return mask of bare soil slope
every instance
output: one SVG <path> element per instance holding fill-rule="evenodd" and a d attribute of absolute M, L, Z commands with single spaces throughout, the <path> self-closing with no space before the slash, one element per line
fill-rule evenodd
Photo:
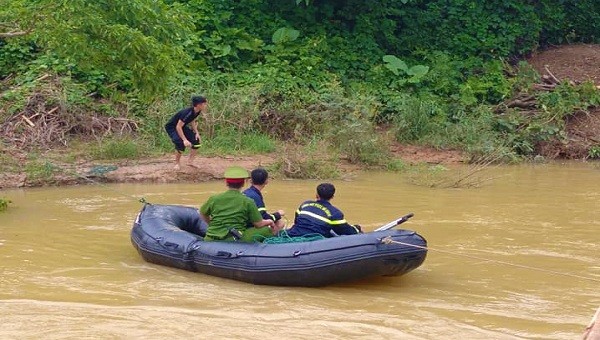
<path fill-rule="evenodd" d="M 600 90 L 600 45 L 594 45 L 579 44 L 553 47 L 535 54 L 527 60 L 540 74 L 554 77 L 560 80 L 569 80 L 575 83 L 580 83 L 591 80 Z M 538 152 L 547 158 L 583 159 L 587 157 L 589 148 L 595 145 L 600 145 L 600 106 L 586 112 L 582 111 L 577 112 L 566 121 L 567 143 L 555 142 L 540 145 Z"/>
<path fill-rule="evenodd" d="M 592 45 L 580 44 L 578 45 L 564 45 L 550 48 L 544 51 L 538 52 L 531 56 L 527 61 L 541 74 L 547 74 L 550 72 L 559 79 L 569 79 L 575 82 L 583 82 L 589 80 L 600 86 L 600 45 Z"/>

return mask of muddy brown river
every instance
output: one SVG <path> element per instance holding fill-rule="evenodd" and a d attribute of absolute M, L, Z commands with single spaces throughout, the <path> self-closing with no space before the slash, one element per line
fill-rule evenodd
<path fill-rule="evenodd" d="M 338 189 L 332 202 L 344 211 L 349 222 L 360 224 L 369 231 L 412 211 L 416 215 L 401 227 L 419 232 L 428 240 L 430 249 L 424 265 L 401 277 L 384 277 L 319 288 L 300 288 L 259 286 L 146 263 L 132 247 L 129 234 L 133 220 L 142 205 L 137 200 L 142 197 L 153 203 L 199 206 L 210 195 L 224 190 L 223 182 L 192 184 L 128 184 L 26 189 L 0 191 L 0 196 L 14 202 L 0 216 L 0 339 L 200 338 L 236 339 L 579 339 L 600 302 L 600 166 L 596 162 L 507 166 L 487 169 L 482 178 L 493 178 L 478 188 L 431 188 L 410 184 L 406 174 L 367 172 L 347 180 L 332 181 Z M 268 209 L 284 209 L 291 220 L 298 203 L 313 197 L 318 181 L 272 180 L 264 192 Z"/>

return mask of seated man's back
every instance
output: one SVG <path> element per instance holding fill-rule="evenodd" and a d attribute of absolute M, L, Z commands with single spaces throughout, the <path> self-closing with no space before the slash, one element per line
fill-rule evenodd
<path fill-rule="evenodd" d="M 343 213 L 329 202 L 335 192 L 335 187 L 329 183 L 322 183 L 317 188 L 317 199 L 314 201 L 310 200 L 302 203 L 296 212 L 294 224 L 288 231 L 288 235 L 293 237 L 302 236 L 310 234 L 319 234 L 325 237 L 332 237 L 332 231 L 338 235 L 348 235 L 357 234 L 358 230 L 347 222 L 344 218 Z"/>

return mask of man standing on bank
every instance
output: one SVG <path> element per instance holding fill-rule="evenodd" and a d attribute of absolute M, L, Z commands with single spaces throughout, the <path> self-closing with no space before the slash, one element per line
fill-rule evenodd
<path fill-rule="evenodd" d="M 184 152 L 186 147 L 190 147 L 189 165 L 193 166 L 192 163 L 198 148 L 200 147 L 200 136 L 198 131 L 196 118 L 205 111 L 208 105 L 207 98 L 200 96 L 194 96 L 192 99 L 192 106 L 181 110 L 174 115 L 165 125 L 165 129 L 174 144 L 176 149 L 175 162 L 175 169 L 180 170 L 180 161 L 182 153 Z"/>
<path fill-rule="evenodd" d="M 263 168 L 257 168 L 251 171 L 251 181 L 252 185 L 243 192 L 244 195 L 250 198 L 254 201 L 258 208 L 263 218 L 273 220 L 277 229 L 280 230 L 284 228 L 284 222 L 282 218 L 285 214 L 283 210 L 279 210 L 272 213 L 268 213 L 267 209 L 266 209 L 262 193 L 262 191 L 268 183 L 268 172 Z"/>

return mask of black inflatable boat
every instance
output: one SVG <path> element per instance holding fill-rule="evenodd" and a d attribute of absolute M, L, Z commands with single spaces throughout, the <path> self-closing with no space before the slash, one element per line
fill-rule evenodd
<path fill-rule="evenodd" d="M 232 242 L 204 242 L 202 237 L 206 230 L 206 225 L 195 208 L 183 206 L 146 204 L 136 218 L 131 233 L 131 242 L 144 259 L 149 262 L 182 269 L 256 284 L 284 286 L 304 286 L 313 287 L 349 281 L 375 276 L 402 275 L 420 266 L 426 258 L 426 240 L 415 232 L 407 230 L 390 230 L 370 232 L 356 235 L 334 237 L 315 241 L 273 244 Z"/>

